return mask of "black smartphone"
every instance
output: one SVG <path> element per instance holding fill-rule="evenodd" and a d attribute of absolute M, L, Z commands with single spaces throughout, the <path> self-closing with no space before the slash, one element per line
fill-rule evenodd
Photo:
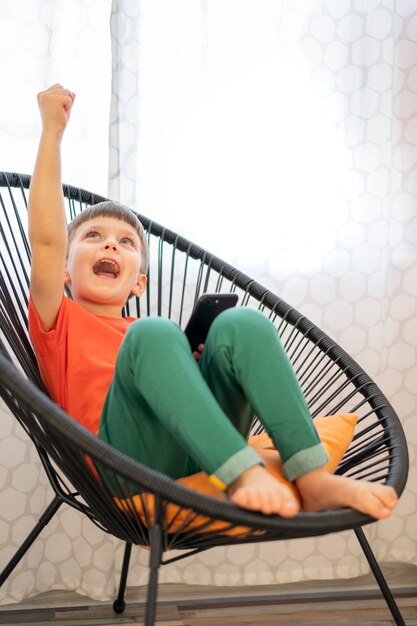
<path fill-rule="evenodd" d="M 210 327 L 212 323 L 219 313 L 231 307 L 235 306 L 238 300 L 238 295 L 234 293 L 215 293 L 211 294 L 203 294 L 197 302 L 184 331 L 189 341 L 192 351 L 196 351 L 199 345 L 205 343 L 206 338 Z"/>

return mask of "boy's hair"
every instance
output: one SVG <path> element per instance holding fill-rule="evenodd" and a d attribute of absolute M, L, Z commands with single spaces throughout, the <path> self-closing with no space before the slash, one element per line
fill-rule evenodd
<path fill-rule="evenodd" d="M 142 261 L 140 270 L 143 274 L 147 274 L 148 268 L 148 248 L 147 241 L 142 224 L 134 212 L 124 205 L 111 201 L 105 201 L 88 207 L 74 217 L 72 221 L 68 224 L 68 248 L 77 229 L 86 222 L 97 217 L 112 217 L 125 222 L 135 229 L 139 237 L 141 245 Z"/>

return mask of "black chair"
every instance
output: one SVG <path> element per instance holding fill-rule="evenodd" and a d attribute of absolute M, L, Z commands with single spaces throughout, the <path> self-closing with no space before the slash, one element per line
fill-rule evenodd
<path fill-rule="evenodd" d="M 34 541 L 62 504 L 69 505 L 84 514 L 102 529 L 126 542 L 119 592 L 114 604 L 114 611 L 122 612 L 125 606 L 124 594 L 132 544 L 151 547 L 145 624 L 154 624 L 159 566 L 215 546 L 315 536 L 351 529 L 355 532 L 396 623 L 402 626 L 404 622 L 362 529 L 375 520 L 351 509 L 300 514 L 291 520 L 242 510 L 225 500 L 203 495 L 137 463 L 90 434 L 50 400 L 42 385 L 27 332 L 27 314 L 30 253 L 26 235 L 27 190 L 30 182 L 30 176 L 0 172 L 0 329 L 0 395 L 33 442 L 56 495 L 30 534 L 0 574 L 0 586 L 4 582 Z M 126 313 L 139 316 L 156 315 L 172 318 L 182 323 L 199 295 L 204 292 L 237 292 L 240 296 L 240 305 L 258 308 L 274 322 L 297 375 L 313 416 L 355 411 L 359 416 L 354 439 L 337 469 L 338 473 L 391 485 L 401 494 L 405 486 L 408 469 L 407 448 L 401 424 L 390 404 L 375 384 L 343 349 L 305 317 L 257 282 L 188 240 L 140 215 L 148 235 L 150 254 L 149 284 L 145 296 L 127 303 Z M 101 196 L 69 186 L 64 187 L 69 219 L 88 205 L 106 200 Z M 141 508 L 133 504 L 133 494 L 139 491 Z M 169 558 L 170 549 L 183 550 L 179 557 Z M 224 522 L 223 530 L 214 529 L 216 519 Z M 186 511 L 180 524 L 175 523 L 176 514 Z M 254 432 L 260 432 L 260 424 L 254 423 Z"/>

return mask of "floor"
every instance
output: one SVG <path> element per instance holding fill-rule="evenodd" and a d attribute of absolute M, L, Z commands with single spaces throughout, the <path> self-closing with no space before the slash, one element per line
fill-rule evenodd
<path fill-rule="evenodd" d="M 364 576 L 357 579 L 345 581 L 313 581 L 300 584 L 239 588 L 225 588 L 167 584 L 160 586 L 156 626 L 271 626 L 275 625 L 298 626 L 353 626 L 391 626 L 395 623 L 371 576 Z M 46 626 L 53 623 L 62 626 L 118 626 L 143 624 L 144 613 L 143 588 L 129 588 L 126 599 L 127 605 L 123 614 L 115 616 L 109 603 L 89 603 L 87 599 L 72 593 L 55 591 L 40 595 L 21 604 L 0 607 L 0 624 L 4 626 L 27 624 L 34 626 Z M 402 565 L 400 572 L 396 564 L 384 564 L 384 571 L 407 626 L 417 626 L 417 566 Z"/>

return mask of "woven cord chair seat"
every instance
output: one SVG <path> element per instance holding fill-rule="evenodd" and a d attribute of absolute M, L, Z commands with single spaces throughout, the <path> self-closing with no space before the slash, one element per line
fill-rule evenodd
<path fill-rule="evenodd" d="M 0 173 L 0 395 L 33 442 L 55 493 L 42 521 L 0 575 L 0 585 L 5 581 L 42 529 L 64 503 L 78 510 L 105 531 L 127 542 L 119 595 L 113 607 L 119 613 L 124 607 L 124 594 L 131 544 L 149 546 L 152 552 L 148 593 L 146 624 L 154 624 L 158 565 L 170 562 L 168 550 L 184 550 L 184 556 L 215 546 L 314 536 L 354 529 L 397 624 L 405 624 L 360 527 L 375 520 L 352 509 L 301 514 L 289 519 L 242 510 L 225 499 L 204 495 L 136 462 L 92 435 L 50 400 L 41 381 L 27 331 L 27 317 L 30 252 L 26 234 L 28 176 L 14 173 Z M 241 305 L 259 309 L 274 323 L 306 397 L 313 417 L 353 411 L 359 415 L 354 438 L 338 467 L 337 473 L 391 485 L 401 494 L 405 486 L 408 469 L 407 447 L 400 421 L 388 401 L 373 381 L 345 351 L 309 320 L 262 285 L 197 245 L 143 216 L 138 215 L 149 237 L 150 265 L 147 290 L 140 300 L 131 299 L 126 307 L 125 314 L 136 316 L 158 315 L 173 319 L 183 325 L 196 299 L 204 292 L 237 292 Z M 63 186 L 69 220 L 85 207 L 107 199 L 87 191 L 70 186 Z M 175 510 L 183 514 L 181 524 L 175 524 Z M 134 503 L 134 495 L 140 493 L 141 511 Z M 253 433 L 261 432 L 262 426 L 255 420 Z M 224 522 L 219 531 L 218 520 Z"/>

